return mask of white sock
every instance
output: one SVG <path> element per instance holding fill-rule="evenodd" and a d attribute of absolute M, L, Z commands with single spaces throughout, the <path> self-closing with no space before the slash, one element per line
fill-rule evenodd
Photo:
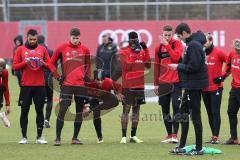
<path fill-rule="evenodd" d="M 3 116 L 3 114 L 2 116 L 3 112 L 0 112 L 0 117 L 2 120 Z"/>

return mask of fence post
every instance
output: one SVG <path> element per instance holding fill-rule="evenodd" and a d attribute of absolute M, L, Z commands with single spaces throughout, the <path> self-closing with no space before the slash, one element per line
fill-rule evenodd
<path fill-rule="evenodd" d="M 161 19 L 159 17 L 159 5 L 157 3 L 155 10 L 155 19 L 157 20 Z M 158 1 L 160 0 L 156 0 L 156 3 L 160 2 Z"/>
<path fill-rule="evenodd" d="M 58 19 L 58 7 L 57 3 L 58 5 L 58 0 L 53 0 L 54 6 L 54 13 L 53 11 L 54 15 L 54 21 L 58 21 L 59 17 Z"/>
<path fill-rule="evenodd" d="M 120 20 L 120 6 L 118 5 L 116 5 L 116 19 L 119 20 Z M 116 0 L 117 3 L 119 3 L 119 0 Z"/>
<path fill-rule="evenodd" d="M 207 0 L 208 3 L 206 7 L 207 16 L 207 20 L 210 20 L 211 18 L 210 7 L 211 7 L 209 3 L 210 1 L 211 0 Z"/>
<path fill-rule="evenodd" d="M 144 4 L 145 2 L 144 7 L 144 20 L 147 20 L 148 18 L 148 8 L 147 4 L 148 0 L 144 0 Z"/>
<path fill-rule="evenodd" d="M 105 21 L 109 21 L 109 11 L 108 0 L 105 0 Z"/>
<path fill-rule="evenodd" d="M 9 1 L 7 0 L 2 0 L 3 8 L 3 18 L 4 22 L 8 22 L 9 20 L 10 15 L 9 10 Z"/>

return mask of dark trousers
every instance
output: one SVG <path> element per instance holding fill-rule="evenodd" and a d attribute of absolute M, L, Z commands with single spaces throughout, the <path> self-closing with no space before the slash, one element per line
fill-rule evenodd
<path fill-rule="evenodd" d="M 19 104 L 21 107 L 20 124 L 22 131 L 22 137 L 28 138 L 27 137 L 28 118 L 30 107 L 31 103 L 32 105 L 32 100 L 34 101 L 36 113 L 36 117 L 37 133 L 37 138 L 41 137 L 42 135 L 44 120 L 43 107 L 44 109 L 45 87 L 43 86 L 21 86 L 21 89 L 19 99 Z"/>
<path fill-rule="evenodd" d="M 164 122 L 168 135 L 175 134 L 179 133 L 178 132 L 179 127 L 179 123 L 175 118 L 176 116 L 179 112 L 179 108 L 181 100 L 182 92 L 182 90 L 177 83 L 176 85 L 175 83 L 173 92 L 170 93 L 166 95 L 162 96 L 159 97 L 159 103 L 162 107 L 162 110 Z M 172 101 L 173 116 L 171 119 L 170 110 L 170 103 Z"/>
<path fill-rule="evenodd" d="M 205 105 L 208 116 L 208 119 L 212 134 L 212 136 L 216 136 L 218 137 L 219 135 L 221 123 L 221 118 L 220 109 L 221 107 L 222 91 L 224 89 L 220 88 L 219 89 L 214 91 L 208 92 L 204 92 L 202 93 L 203 101 Z"/>
<path fill-rule="evenodd" d="M 52 87 L 49 87 L 47 83 L 45 89 L 46 87 L 46 98 L 45 100 L 47 104 L 46 107 L 46 111 L 45 120 L 50 121 L 51 114 L 52 110 L 53 102 L 53 91 Z"/>
<path fill-rule="evenodd" d="M 191 116 L 195 132 L 196 150 L 201 150 L 202 148 L 202 129 L 201 110 L 201 90 L 185 90 L 182 100 L 182 101 L 180 109 L 180 114 L 179 119 L 181 123 L 182 130 L 179 147 L 185 147 L 188 133 L 189 127 L 189 114 Z"/>
<path fill-rule="evenodd" d="M 238 138 L 237 133 L 237 126 L 238 122 L 237 115 L 239 110 L 240 104 L 240 88 L 232 88 L 230 92 L 229 100 L 228 105 L 228 114 L 230 126 L 230 131 L 231 137 L 232 139 L 236 139 Z"/>
<path fill-rule="evenodd" d="M 61 86 L 61 90 L 60 101 L 59 106 L 60 104 L 59 112 L 57 117 L 56 126 L 56 133 L 57 139 L 61 139 L 61 132 L 64 125 L 65 116 L 71 104 L 73 95 L 74 95 L 74 99 L 76 104 L 76 113 L 74 121 L 74 131 L 73 138 L 77 138 L 82 124 L 82 115 L 84 102 L 85 98 L 80 96 L 81 95 L 76 95 L 78 94 L 77 89 L 79 88 L 72 86 Z"/>
<path fill-rule="evenodd" d="M 93 122 L 98 139 L 99 138 L 103 138 L 102 134 L 102 130 L 101 117 L 101 110 L 98 108 L 97 107 L 99 104 L 99 100 L 95 99 L 92 99 L 90 102 L 90 107 L 93 111 Z"/>

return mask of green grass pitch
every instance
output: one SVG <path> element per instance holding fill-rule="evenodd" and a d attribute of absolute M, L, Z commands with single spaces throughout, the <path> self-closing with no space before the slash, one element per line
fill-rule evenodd
<path fill-rule="evenodd" d="M 166 132 L 164 126 L 161 116 L 161 107 L 156 103 L 149 103 L 142 106 L 141 111 L 140 123 L 138 129 L 137 135 L 145 142 L 141 144 L 119 144 L 121 137 L 120 115 L 123 108 L 120 106 L 102 117 L 104 144 L 96 144 L 96 135 L 92 121 L 84 121 L 79 137 L 83 141 L 84 145 L 74 146 L 70 144 L 73 131 L 73 122 L 66 122 L 62 134 L 62 146 L 58 147 L 53 146 L 53 141 L 55 138 L 55 123 L 56 117 L 53 110 L 50 129 L 44 129 L 44 137 L 48 140 L 49 144 L 45 145 L 39 145 L 35 144 L 36 131 L 35 118 L 35 110 L 32 106 L 29 116 L 28 136 L 29 144 L 25 145 L 21 145 L 17 143 L 21 137 L 19 122 L 20 113 L 20 109 L 17 105 L 19 90 L 16 79 L 10 75 L 10 82 L 9 82 L 11 97 L 11 113 L 9 117 L 11 121 L 11 128 L 5 128 L 0 124 L 0 160 L 63 160 L 70 159 L 105 160 L 131 160 L 135 159 L 142 160 L 158 160 L 162 159 L 166 160 L 187 159 L 216 160 L 238 160 L 240 155 L 240 145 L 236 146 L 212 145 L 203 145 L 205 146 L 214 147 L 222 150 L 225 154 L 217 155 L 206 155 L 199 157 L 173 156 L 168 154 L 168 151 L 176 145 L 172 144 L 164 144 L 159 142 L 166 136 Z M 229 77 L 225 84 L 224 93 L 222 103 L 222 123 L 220 135 L 221 142 L 223 142 L 229 138 L 229 127 L 227 113 L 227 103 L 231 80 Z M 204 141 L 208 141 L 211 136 L 204 105 L 202 105 L 203 135 Z M 190 128 L 187 144 L 193 144 L 195 141 L 192 124 Z M 128 135 L 130 134 L 130 130 L 128 130 Z"/>

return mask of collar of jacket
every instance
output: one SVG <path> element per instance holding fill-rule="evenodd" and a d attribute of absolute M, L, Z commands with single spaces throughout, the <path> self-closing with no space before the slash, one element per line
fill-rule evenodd
<path fill-rule="evenodd" d="M 106 44 L 103 43 L 103 46 L 107 46 L 113 43 L 111 41 Z"/>
<path fill-rule="evenodd" d="M 25 47 L 32 50 L 37 48 L 38 47 L 38 43 L 37 43 L 34 45 L 29 45 L 31 44 L 27 41 L 26 40 Z"/>
<path fill-rule="evenodd" d="M 70 40 L 69 42 L 69 46 L 73 48 L 77 48 L 81 46 L 81 42 L 80 41 L 77 45 L 73 45 Z"/>
<path fill-rule="evenodd" d="M 214 45 L 212 44 L 207 48 L 205 49 L 206 55 L 209 55 L 212 51 L 214 47 Z"/>
<path fill-rule="evenodd" d="M 192 35 L 190 35 L 188 38 L 187 37 L 185 41 L 186 43 L 187 46 L 191 40 L 192 42 Z"/>

